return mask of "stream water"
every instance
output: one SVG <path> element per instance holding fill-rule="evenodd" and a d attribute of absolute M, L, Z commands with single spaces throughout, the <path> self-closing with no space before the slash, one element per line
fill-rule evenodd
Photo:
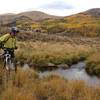
<path fill-rule="evenodd" d="M 90 85 L 94 86 L 99 85 L 100 85 L 100 78 L 98 78 L 95 76 L 90 76 L 86 73 L 85 68 L 86 65 L 85 62 L 79 62 L 79 63 L 72 65 L 71 68 L 67 69 L 64 70 L 64 69 L 59 68 L 55 70 L 51 71 L 49 71 L 39 72 L 40 78 L 47 77 L 45 76 L 52 75 L 58 75 L 64 78 L 64 79 L 73 80 L 83 80 Z"/>

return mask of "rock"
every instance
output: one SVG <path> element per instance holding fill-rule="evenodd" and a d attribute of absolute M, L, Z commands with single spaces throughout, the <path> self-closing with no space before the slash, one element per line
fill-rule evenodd
<path fill-rule="evenodd" d="M 47 66 L 50 67 L 55 67 L 55 64 L 52 63 L 48 63 Z"/>
<path fill-rule="evenodd" d="M 59 68 L 66 69 L 67 69 L 70 67 L 66 64 L 60 64 L 56 66 Z"/>
<path fill-rule="evenodd" d="M 23 70 L 27 70 L 30 69 L 29 65 L 28 64 L 24 64 L 23 69 Z"/>

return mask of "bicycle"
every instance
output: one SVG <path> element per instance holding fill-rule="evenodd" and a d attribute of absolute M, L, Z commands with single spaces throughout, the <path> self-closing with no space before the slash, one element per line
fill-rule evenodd
<path fill-rule="evenodd" d="M 14 49 L 4 49 L 3 59 L 4 65 L 4 67 L 2 68 L 7 69 L 5 70 L 9 72 L 10 75 L 10 71 L 13 70 L 16 72 L 17 70 L 16 62 L 14 54 Z"/>

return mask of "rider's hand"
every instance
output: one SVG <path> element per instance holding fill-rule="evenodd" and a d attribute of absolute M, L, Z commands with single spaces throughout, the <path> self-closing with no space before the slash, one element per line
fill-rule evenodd
<path fill-rule="evenodd" d="M 15 45 L 15 49 L 18 49 L 17 45 L 16 47 Z"/>

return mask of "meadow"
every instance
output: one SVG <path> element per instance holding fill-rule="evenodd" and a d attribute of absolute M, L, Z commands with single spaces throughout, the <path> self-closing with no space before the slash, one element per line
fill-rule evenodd
<path fill-rule="evenodd" d="M 100 88 L 99 86 L 95 87 L 88 86 L 85 82 L 76 80 L 77 81 L 69 81 L 62 78 L 58 76 L 54 75 L 49 76 L 42 79 L 40 79 L 38 74 L 34 70 L 28 69 L 29 70 L 24 70 L 19 68 L 17 73 L 15 74 L 12 72 L 8 78 L 7 82 L 6 80 L 5 82 L 4 77 L 5 74 L 1 72 L 0 75 L 0 100 L 100 100 Z"/>
<path fill-rule="evenodd" d="M 55 66 L 59 65 L 60 64 L 67 64 L 69 66 L 82 60 L 85 60 L 89 55 L 90 54 L 95 51 L 95 49 L 88 45 L 82 45 L 70 44 L 66 42 L 41 42 L 39 41 L 35 42 L 31 42 L 27 41 L 29 42 L 20 42 L 18 43 L 19 47 L 17 51 L 16 52 L 16 56 L 17 62 L 21 63 L 19 64 L 24 64 L 26 63 L 30 65 L 32 67 L 36 67 L 41 69 L 42 68 L 47 68 L 50 63 L 54 65 Z"/>
<path fill-rule="evenodd" d="M 96 52 L 89 56 L 86 63 L 87 63 L 86 66 L 86 71 L 91 75 L 95 75 L 99 77 L 100 77 L 100 52 L 98 52 L 100 51 Z"/>
<path fill-rule="evenodd" d="M 100 56 L 99 58 L 100 52 L 99 54 L 100 48 L 100 38 L 99 40 L 100 34 L 100 18 L 84 13 L 80 13 L 78 14 L 58 19 L 49 19 L 41 20 L 36 22 L 29 18 L 24 16 L 19 17 L 16 21 L 16 26 L 20 29 L 20 33 L 17 36 L 18 42 L 17 47 L 18 45 L 18 48 L 15 52 L 17 63 L 18 69 L 17 73 L 11 72 L 9 77 L 6 77 L 6 73 L 2 68 L 2 62 L 0 59 L 0 100 L 100 100 L 100 86 L 94 87 L 90 86 L 83 81 L 75 80 L 67 80 L 59 76 L 53 75 L 46 77 L 45 77 L 41 79 L 37 71 L 42 70 L 42 69 L 47 70 L 53 67 L 53 69 L 62 64 L 67 66 L 67 68 L 70 68 L 70 66 L 77 63 L 81 61 L 85 61 L 86 65 L 86 70 L 88 74 L 93 75 L 100 77 Z M 11 23 L 5 24 L 0 26 L 0 36 L 10 31 L 7 30 L 12 26 L 13 22 L 12 20 Z M 27 63 L 30 68 L 31 69 L 24 70 L 22 67 Z M 1 50 L 0 53 L 2 52 Z"/>

